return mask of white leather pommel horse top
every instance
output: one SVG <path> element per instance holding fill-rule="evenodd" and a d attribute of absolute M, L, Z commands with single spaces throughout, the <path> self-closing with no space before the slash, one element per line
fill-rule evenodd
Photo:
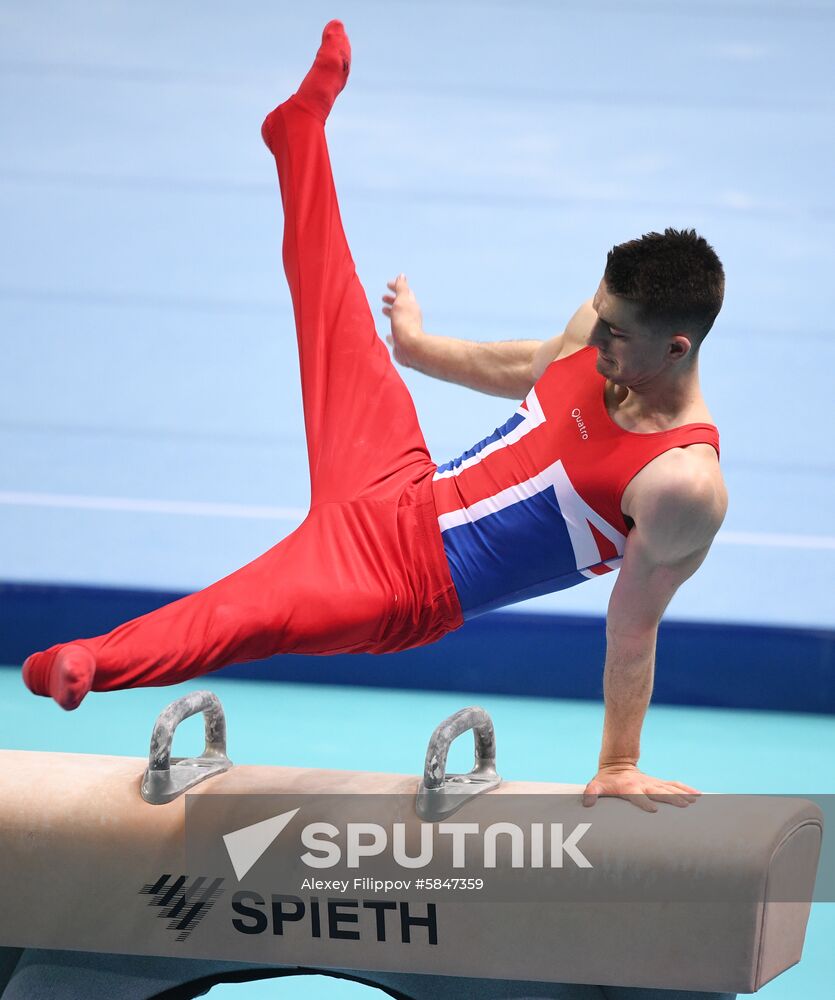
<path fill-rule="evenodd" d="M 491 719 L 481 707 L 465 708 L 440 724 L 430 738 L 422 776 L 234 764 L 227 755 L 225 718 L 217 697 L 206 691 L 187 695 L 166 708 L 154 725 L 149 758 L 0 750 L 0 998 L 14 1000 L 32 990 L 32 957 L 61 954 L 88 970 L 87 997 L 96 997 L 92 967 L 111 968 L 116 955 L 128 967 L 188 969 L 192 980 L 221 971 L 248 979 L 291 971 L 323 971 L 379 985 L 394 996 L 610 996 L 607 986 L 731 994 L 753 992 L 800 960 L 822 841 L 822 813 L 803 797 L 703 795 L 686 810 L 663 804 L 652 814 L 612 797 L 583 808 L 583 785 L 502 781 L 496 771 L 496 744 Z M 207 743 L 199 758 L 172 758 L 171 745 L 178 722 L 202 711 Z M 451 741 L 471 729 L 475 738 L 475 763 L 467 776 L 445 773 Z M 160 984 L 143 994 L 139 977 L 118 987 L 124 997 L 160 996 Z M 68 972 L 49 997 L 78 997 Z M 478 984 L 446 994 L 440 982 Z"/>

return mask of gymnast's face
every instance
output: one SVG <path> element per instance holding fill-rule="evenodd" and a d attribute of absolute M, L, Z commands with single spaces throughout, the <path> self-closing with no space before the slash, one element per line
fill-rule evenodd
<path fill-rule="evenodd" d="M 684 334 L 659 332 L 639 320 L 639 307 L 634 303 L 609 292 L 602 279 L 592 302 L 597 317 L 587 342 L 598 350 L 597 370 L 614 384 L 631 387 L 644 385 L 683 360 L 691 350 L 690 340 Z"/>

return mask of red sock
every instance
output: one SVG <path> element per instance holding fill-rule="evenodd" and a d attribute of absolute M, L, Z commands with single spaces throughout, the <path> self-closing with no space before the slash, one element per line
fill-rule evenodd
<path fill-rule="evenodd" d="M 27 687 L 35 694 L 52 697 L 61 707 L 69 711 L 77 708 L 92 686 L 95 675 L 95 658 L 89 650 L 80 645 L 72 644 L 60 648 L 56 653 L 46 652 L 33 654 L 23 664 L 23 680 Z"/>
<path fill-rule="evenodd" d="M 336 98 L 345 86 L 350 72 L 351 52 L 350 43 L 341 20 L 332 20 L 324 27 L 321 45 L 317 53 L 312 66 L 296 92 L 295 99 L 324 123 L 328 116 Z"/>

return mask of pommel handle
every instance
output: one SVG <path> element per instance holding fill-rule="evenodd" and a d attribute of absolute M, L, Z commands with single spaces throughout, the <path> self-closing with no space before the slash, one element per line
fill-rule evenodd
<path fill-rule="evenodd" d="M 226 725 L 224 712 L 218 698 L 211 691 L 198 691 L 186 695 L 166 707 L 157 718 L 151 738 L 149 764 L 143 776 L 141 787 L 142 798 L 153 805 L 169 802 L 198 783 L 233 766 L 226 754 Z M 201 712 L 205 715 L 205 749 L 198 758 L 170 758 L 175 729 L 183 720 Z"/>
<path fill-rule="evenodd" d="M 474 796 L 497 787 L 502 782 L 495 768 L 496 748 L 494 728 L 490 716 L 482 707 L 471 706 L 460 710 L 446 719 L 435 729 L 429 742 L 425 760 L 424 777 L 417 794 L 416 811 L 422 819 L 432 823 L 450 816 Z M 451 742 L 470 729 L 474 732 L 475 758 L 473 770 L 466 774 L 446 775 L 446 764 Z"/>

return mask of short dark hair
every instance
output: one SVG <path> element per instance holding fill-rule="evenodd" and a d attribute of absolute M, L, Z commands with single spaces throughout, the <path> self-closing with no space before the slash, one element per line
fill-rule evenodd
<path fill-rule="evenodd" d="M 722 306 L 725 280 L 723 266 L 713 247 L 693 229 L 685 230 L 666 228 L 663 234 L 652 232 L 614 247 L 608 253 L 604 279 L 609 292 L 638 304 L 640 320 L 665 331 L 678 327 L 694 335 L 697 347 L 712 326 Z"/>

